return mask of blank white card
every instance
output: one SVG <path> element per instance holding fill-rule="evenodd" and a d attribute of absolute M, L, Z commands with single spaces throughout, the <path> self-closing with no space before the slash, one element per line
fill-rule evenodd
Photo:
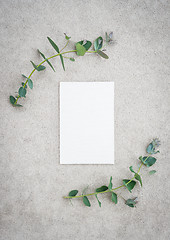
<path fill-rule="evenodd" d="M 60 85 L 60 164 L 114 164 L 114 82 L 61 82 Z"/>

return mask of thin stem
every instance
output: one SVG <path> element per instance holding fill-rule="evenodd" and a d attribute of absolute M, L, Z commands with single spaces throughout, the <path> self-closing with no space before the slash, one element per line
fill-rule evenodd
<path fill-rule="evenodd" d="M 69 39 L 66 44 L 60 51 L 61 52 L 66 48 L 69 42 Z"/>

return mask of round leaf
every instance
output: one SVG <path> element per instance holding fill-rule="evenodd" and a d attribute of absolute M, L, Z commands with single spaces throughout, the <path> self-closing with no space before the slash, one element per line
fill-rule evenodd
<path fill-rule="evenodd" d="M 87 52 L 86 51 L 85 47 L 80 44 L 81 43 L 76 43 L 76 48 L 78 57 L 79 56 L 85 56 L 83 55 Z"/>
<path fill-rule="evenodd" d="M 146 156 L 142 158 L 142 162 L 148 167 L 152 166 L 156 161 L 157 159 L 153 157 L 146 157 Z"/>
<path fill-rule="evenodd" d="M 94 47 L 95 51 L 100 50 L 102 48 L 103 42 L 103 38 L 101 36 L 97 38 L 94 42 Z"/>
<path fill-rule="evenodd" d="M 21 97 L 25 97 L 26 93 L 26 89 L 22 87 L 20 87 L 19 90 L 19 94 Z"/>
<path fill-rule="evenodd" d="M 73 190 L 69 192 L 69 196 L 76 196 L 78 192 L 78 190 Z"/>
<path fill-rule="evenodd" d="M 13 106 L 16 100 L 13 96 L 10 96 L 10 101 Z"/>
<path fill-rule="evenodd" d="M 134 188 L 134 186 L 136 185 L 136 182 L 132 180 L 131 182 L 129 182 L 131 180 L 125 179 L 123 180 L 123 183 L 128 190 L 131 192 L 132 189 Z M 129 182 L 129 183 L 128 182 Z M 127 183 L 128 183 L 128 184 Z"/>

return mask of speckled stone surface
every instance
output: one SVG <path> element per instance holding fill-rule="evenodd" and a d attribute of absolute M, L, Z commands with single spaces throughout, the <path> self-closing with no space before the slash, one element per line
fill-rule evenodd
<path fill-rule="evenodd" d="M 1 82 L 0 105 L 1 109 L 0 120 L 1 133 L 0 138 L 0 156 L 1 160 L 0 173 L 0 240 L 91 240 L 95 239 L 106 240 L 144 240 L 168 240 L 170 233 L 169 229 L 170 221 L 169 215 L 170 207 L 168 136 L 170 128 L 168 121 L 168 113 L 170 102 L 168 86 L 169 62 L 169 11 L 169 1 L 161 0 L 138 1 L 112 0 L 89 0 L 85 1 L 71 0 L 58 1 L 32 0 L 0 0 L 0 74 Z M 114 166 L 102 165 L 59 165 L 59 81 L 107 81 L 114 81 L 115 85 L 115 162 Z M 67 49 L 71 49 L 76 41 L 83 39 L 93 40 L 100 35 L 104 35 L 105 31 L 113 31 L 116 44 L 107 48 L 109 60 L 105 60 L 96 55 L 77 57 L 75 62 L 65 61 L 65 73 L 58 58 L 51 61 L 57 70 L 55 74 L 49 67 L 43 72 L 34 74 L 32 78 L 34 82 L 34 89 L 28 91 L 27 98 L 21 101 L 25 108 L 14 109 L 9 103 L 9 96 L 17 91 L 22 80 L 21 73 L 28 75 L 32 69 L 30 59 L 39 64 L 41 58 L 35 50 L 39 49 L 47 56 L 51 56 L 54 52 L 46 37 L 51 36 L 61 49 L 64 43 L 63 33 L 70 35 L 72 40 Z M 113 176 L 113 186 L 120 186 L 122 178 L 128 178 L 132 176 L 128 168 L 132 165 L 137 168 L 139 156 L 145 154 L 145 146 L 155 137 L 159 137 L 162 143 L 158 160 L 153 169 L 158 170 L 155 175 L 149 176 L 146 169 L 141 170 L 143 181 L 143 188 L 138 185 L 131 195 L 126 189 L 122 189 L 121 193 L 124 198 L 134 197 L 138 196 L 139 202 L 136 209 L 128 208 L 120 197 L 117 207 L 112 203 L 109 195 L 101 195 L 102 208 L 99 208 L 95 198 L 91 198 L 91 208 L 86 208 L 80 200 L 73 201 L 73 206 L 61 196 L 68 194 L 71 189 L 82 189 L 89 184 L 89 192 L 101 185 L 108 184 L 110 176 Z"/>

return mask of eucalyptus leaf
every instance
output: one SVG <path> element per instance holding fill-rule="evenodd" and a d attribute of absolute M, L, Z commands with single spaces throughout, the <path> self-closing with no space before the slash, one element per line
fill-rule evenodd
<path fill-rule="evenodd" d="M 103 38 L 101 36 L 97 38 L 94 42 L 94 47 L 95 51 L 100 50 L 102 48 L 103 42 Z"/>
<path fill-rule="evenodd" d="M 74 58 L 70 58 L 70 60 L 74 62 L 76 60 Z"/>
<path fill-rule="evenodd" d="M 85 47 L 86 51 L 88 51 L 92 44 L 92 42 L 88 41 L 83 45 Z"/>
<path fill-rule="evenodd" d="M 135 173 L 135 179 L 139 181 L 141 185 L 142 188 L 142 181 L 141 176 L 137 173 Z"/>
<path fill-rule="evenodd" d="M 59 53 L 59 48 L 58 47 L 51 38 L 47 37 L 47 38 L 54 49 Z"/>
<path fill-rule="evenodd" d="M 35 64 L 31 61 L 30 61 L 35 69 L 38 71 L 41 71 L 45 69 L 46 67 L 42 65 L 39 65 L 39 66 Z"/>
<path fill-rule="evenodd" d="M 115 202 L 113 203 L 117 204 L 117 194 L 113 192 L 112 193 L 112 202 Z"/>
<path fill-rule="evenodd" d="M 104 185 L 105 186 L 101 186 L 101 187 L 96 189 L 96 192 L 102 192 L 107 190 L 108 188 L 108 187 Z"/>
<path fill-rule="evenodd" d="M 132 166 L 129 167 L 129 168 L 131 172 L 135 173 L 135 171 L 134 171 Z"/>
<path fill-rule="evenodd" d="M 83 197 L 83 202 L 86 206 L 90 207 L 91 206 L 90 202 L 86 196 Z"/>
<path fill-rule="evenodd" d="M 79 190 L 73 190 L 69 192 L 69 196 L 72 197 L 77 195 L 78 191 Z"/>
<path fill-rule="evenodd" d="M 22 81 L 22 86 L 24 86 L 25 84 L 25 87 L 27 90 L 27 84 L 26 86 L 25 83 L 23 82 Z"/>
<path fill-rule="evenodd" d="M 136 203 L 133 199 L 130 199 L 126 200 L 125 204 L 129 206 L 130 207 L 135 207 Z"/>
<path fill-rule="evenodd" d="M 69 37 L 65 34 L 67 33 L 64 33 L 66 41 L 67 40 L 68 40 L 72 37 Z"/>
<path fill-rule="evenodd" d="M 148 167 L 152 166 L 156 161 L 157 159 L 153 157 L 145 157 L 147 156 L 143 157 L 141 161 L 145 164 L 143 165 L 146 165 Z"/>
<path fill-rule="evenodd" d="M 20 97 L 25 97 L 26 95 L 26 89 L 22 87 L 19 88 L 19 93 Z"/>
<path fill-rule="evenodd" d="M 15 97 L 11 96 L 10 97 L 10 102 L 13 106 L 15 102 L 16 101 Z"/>
<path fill-rule="evenodd" d="M 97 53 L 102 57 L 106 59 L 110 58 L 103 52 L 99 50 L 97 50 Z"/>
<path fill-rule="evenodd" d="M 133 180 L 131 182 L 129 182 L 130 180 L 129 179 L 123 179 L 123 183 L 125 186 L 131 192 L 132 189 L 134 188 L 134 186 L 136 185 L 136 182 Z M 129 182 L 129 183 L 128 183 Z M 128 184 L 127 183 L 128 183 Z"/>
<path fill-rule="evenodd" d="M 33 84 L 32 80 L 28 78 L 28 85 L 30 88 L 31 90 L 33 88 Z"/>
<path fill-rule="evenodd" d="M 84 56 L 86 52 L 86 51 L 85 47 L 80 44 L 81 43 L 76 43 L 75 47 L 76 45 L 77 55 L 80 56 Z"/>
<path fill-rule="evenodd" d="M 112 190 L 112 175 L 110 178 L 110 182 L 108 186 L 108 189 L 111 190 Z"/>
<path fill-rule="evenodd" d="M 65 69 L 63 57 L 64 56 L 60 55 L 61 62 L 64 70 L 65 72 Z"/>
<path fill-rule="evenodd" d="M 46 61 L 53 70 L 55 73 L 55 70 L 51 63 L 50 62 L 45 56 L 42 52 L 41 53 L 39 49 L 38 51 L 40 54 Z"/>
<path fill-rule="evenodd" d="M 149 175 L 152 175 L 156 173 L 156 170 L 151 170 L 149 173 Z"/>
<path fill-rule="evenodd" d="M 101 203 L 98 198 L 97 194 L 95 194 L 95 196 L 98 202 L 99 206 L 100 207 L 101 207 Z"/>

